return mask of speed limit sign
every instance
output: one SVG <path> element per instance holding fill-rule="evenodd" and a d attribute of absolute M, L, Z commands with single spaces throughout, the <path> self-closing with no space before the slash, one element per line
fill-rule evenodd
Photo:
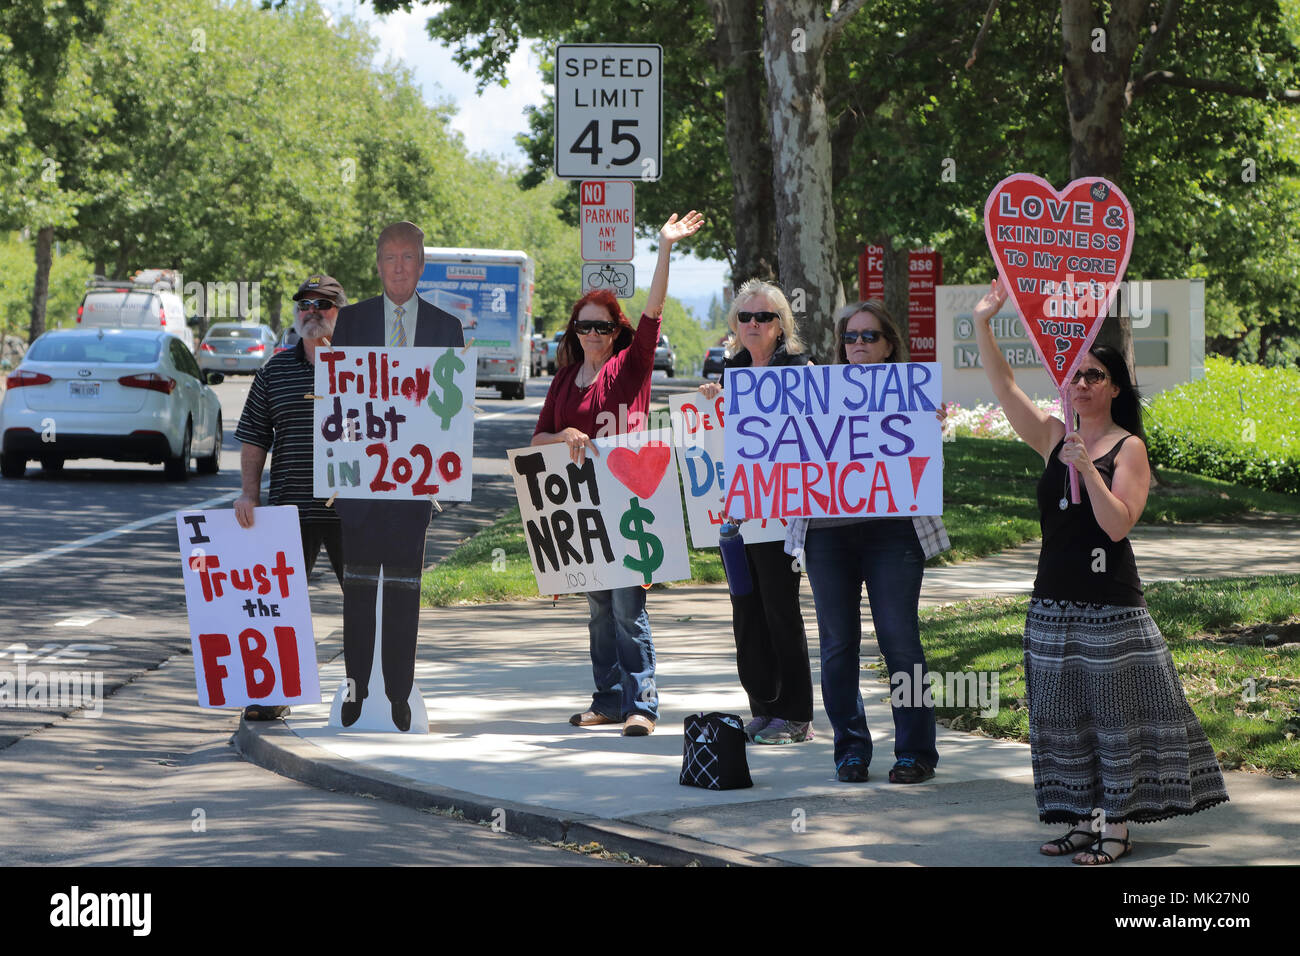
<path fill-rule="evenodd" d="M 576 179 L 636 179 L 651 181 L 660 179 L 662 127 L 662 47 L 658 45 L 621 45 L 565 44 L 557 47 L 556 74 L 556 95 L 555 168 L 557 177 Z"/>

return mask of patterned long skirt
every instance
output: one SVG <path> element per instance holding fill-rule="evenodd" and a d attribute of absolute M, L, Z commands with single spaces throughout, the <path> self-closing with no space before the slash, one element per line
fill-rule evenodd
<path fill-rule="evenodd" d="M 1185 697 L 1168 647 L 1146 608 L 1032 599 L 1026 620 L 1024 650 L 1033 774 L 1040 821 L 1073 823 L 1101 807 L 1107 822 L 1148 822 L 1196 812 L 1228 800 L 1223 777 L 1212 748 Z"/>

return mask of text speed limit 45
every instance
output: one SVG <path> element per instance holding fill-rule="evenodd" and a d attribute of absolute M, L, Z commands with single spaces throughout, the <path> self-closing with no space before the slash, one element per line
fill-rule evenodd
<path fill-rule="evenodd" d="M 658 45 L 609 45 L 567 44 L 557 47 L 555 162 L 556 175 L 561 178 L 590 178 L 659 180 L 661 171 L 662 89 L 662 48 Z"/>

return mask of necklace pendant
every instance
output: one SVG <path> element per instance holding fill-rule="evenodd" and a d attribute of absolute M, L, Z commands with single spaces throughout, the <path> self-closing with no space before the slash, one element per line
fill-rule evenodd
<path fill-rule="evenodd" d="M 1063 511 L 1067 510 L 1069 506 L 1069 501 L 1067 497 L 1062 497 L 1059 501 L 1059 509 Z"/>

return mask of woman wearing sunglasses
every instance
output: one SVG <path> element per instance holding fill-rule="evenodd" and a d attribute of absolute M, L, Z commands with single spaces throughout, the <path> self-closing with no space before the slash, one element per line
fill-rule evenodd
<path fill-rule="evenodd" d="M 567 331 L 558 348 L 557 369 L 530 444 L 566 443 L 573 461 L 582 464 L 588 451 L 599 454 L 592 438 L 642 429 L 649 405 L 654 353 L 660 332 L 672 244 L 697 232 L 704 217 L 693 209 L 680 220 L 673 214 L 660 232 L 658 258 L 643 316 L 634 332 L 612 291 L 592 291 L 575 302 Z M 596 688 L 590 709 L 569 718 L 576 727 L 622 722 L 625 737 L 653 734 L 658 714 L 654 650 L 642 586 L 588 592 L 590 649 Z"/>
<path fill-rule="evenodd" d="M 1127 824 L 1193 813 L 1229 799 L 1215 754 L 1186 700 L 1165 641 L 1147 611 L 1128 535 L 1145 507 L 1150 479 L 1139 398 L 1122 355 L 1107 347 L 1094 347 L 1084 357 L 1068 387 L 1078 422 L 1077 430 L 1036 407 L 1015 383 L 1013 373 L 991 332 L 990 321 L 1007 299 L 1006 288 L 996 279 L 973 311 L 982 364 L 1010 425 L 1046 462 L 1037 487 L 1043 542 L 1023 638 L 1034 785 L 1041 822 L 1070 824 L 1069 833 L 1042 845 L 1039 852 L 1055 857 L 1072 853 L 1075 864 L 1108 864 L 1132 852 Z M 1077 469 L 1080 503 L 1072 504 L 1067 466 Z"/>
<path fill-rule="evenodd" d="M 942 521 L 936 516 L 909 518 L 862 517 L 810 519 L 792 521 L 786 541 L 786 551 L 803 557 L 813 595 L 819 628 L 823 703 L 834 732 L 834 754 L 837 778 L 845 782 L 866 782 L 872 755 L 872 743 L 860 690 L 861 600 L 865 582 L 877 641 L 890 675 L 924 673 L 927 669 L 920 640 L 918 609 L 924 562 L 950 546 Z M 835 332 L 840 364 L 871 364 L 908 361 L 908 348 L 894 320 L 878 300 L 851 304 L 839 312 Z M 888 775 L 890 783 L 919 783 L 933 776 L 938 759 L 934 710 L 915 699 L 893 704 L 895 763 Z"/>
<path fill-rule="evenodd" d="M 731 595 L 738 676 L 749 698 L 752 718 L 745 727 L 748 738 L 759 744 L 787 744 L 812 740 L 813 699 L 807 640 L 799 604 L 800 574 L 779 541 L 746 544 L 745 554 L 753 587 L 746 596 Z M 727 316 L 731 331 L 724 368 L 802 365 L 808 363 L 787 299 L 777 286 L 752 278 L 739 288 Z M 722 390 L 720 384 L 709 382 L 699 388 L 704 397 L 713 398 Z"/>

